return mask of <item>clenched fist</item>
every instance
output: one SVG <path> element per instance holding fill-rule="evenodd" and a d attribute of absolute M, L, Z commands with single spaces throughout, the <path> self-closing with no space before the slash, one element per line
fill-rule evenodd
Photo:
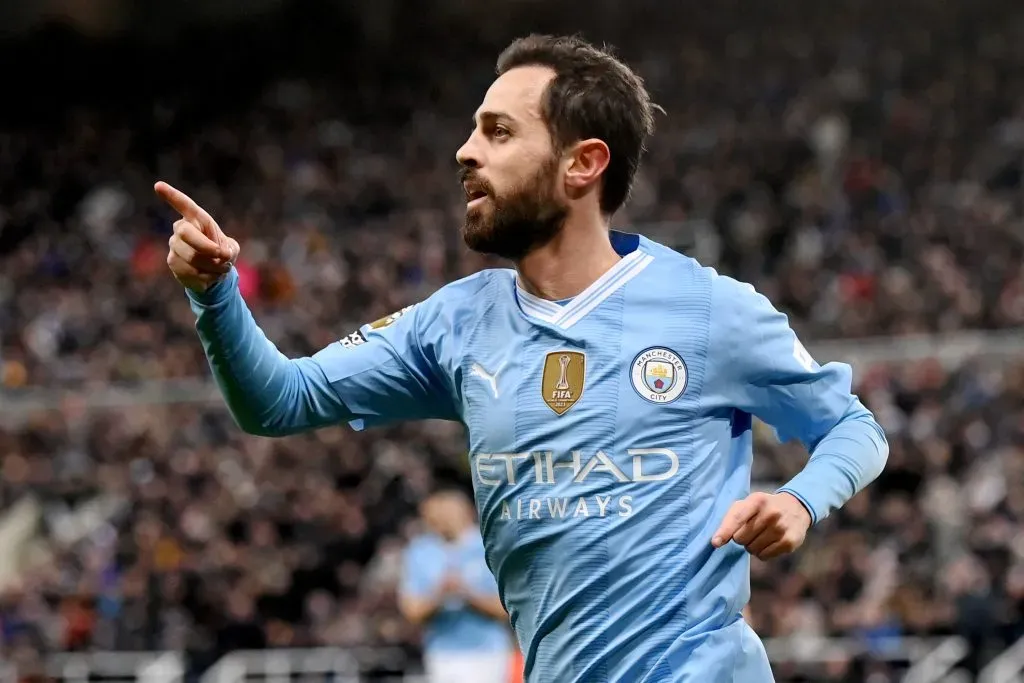
<path fill-rule="evenodd" d="M 158 182 L 154 187 L 155 193 L 180 214 L 181 218 L 174 223 L 172 235 L 169 240 L 168 266 L 175 277 L 184 287 L 196 292 L 202 292 L 229 272 L 233 263 L 239 252 L 239 245 L 235 240 L 225 235 L 210 215 L 185 194 L 164 182 Z"/>
<path fill-rule="evenodd" d="M 712 545 L 717 548 L 732 540 L 746 548 L 748 552 L 762 560 L 770 559 L 793 551 L 802 545 L 812 521 L 809 512 L 795 496 L 785 492 L 775 494 L 755 493 L 733 504 L 712 540 Z"/>

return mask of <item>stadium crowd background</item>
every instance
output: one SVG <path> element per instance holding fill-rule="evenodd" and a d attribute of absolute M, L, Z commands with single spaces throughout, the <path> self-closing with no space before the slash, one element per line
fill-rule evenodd
<path fill-rule="evenodd" d="M 1024 140 L 1024 10 L 1010 1 L 710 3 L 591 3 L 584 20 L 570 4 L 531 2 L 433 14 L 394 0 L 392 22 L 372 24 L 307 4 L 235 27 L 184 31 L 157 43 L 88 40 L 58 28 L 0 44 L 4 60 L 43 72 L 12 74 L 11 92 L 34 86 L 0 114 L 0 396 L 0 405 L 28 387 L 69 390 L 65 402 L 0 426 L 0 505 L 7 510 L 30 493 L 51 514 L 100 493 L 121 501 L 113 521 L 4 588 L 0 598 L 0 655 L 30 671 L 42 652 L 83 649 L 185 649 L 198 669 L 230 649 L 275 646 L 395 644 L 416 657 L 417 634 L 398 617 L 394 596 L 399 551 L 415 527 L 415 504 L 440 483 L 468 485 L 460 427 L 432 422 L 358 434 L 340 428 L 281 440 L 245 438 L 222 408 L 201 403 L 92 409 L 88 397 L 99 386 L 205 376 L 207 371 L 187 304 L 163 264 L 172 217 L 150 196 L 154 178 L 168 179 L 194 195 L 242 245 L 242 288 L 264 330 L 286 354 L 306 354 L 489 263 L 465 251 L 457 233 L 463 209 L 453 157 L 491 75 L 495 53 L 510 38 L 527 30 L 578 31 L 613 44 L 641 73 L 666 112 L 620 226 L 636 226 L 757 287 L 786 311 L 811 348 L 820 340 L 936 332 L 1024 327 L 1024 232 L 1021 175 Z M 878 482 L 817 529 L 797 556 L 753 568 L 752 624 L 762 636 L 848 635 L 874 642 L 907 635 L 962 634 L 973 644 L 971 668 L 1024 633 L 1024 362 L 979 358 L 950 370 L 934 359 L 860 367 L 858 390 L 889 433 L 893 455 Z M 755 459 L 757 481 L 782 481 L 802 465 L 802 454 L 764 438 Z M 814 680 L 862 681 L 885 665 L 853 660 L 814 674 Z"/>

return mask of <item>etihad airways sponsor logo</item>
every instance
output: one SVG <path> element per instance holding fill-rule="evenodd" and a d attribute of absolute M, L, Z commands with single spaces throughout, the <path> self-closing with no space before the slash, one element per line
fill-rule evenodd
<path fill-rule="evenodd" d="M 655 482 L 670 479 L 679 471 L 679 459 L 674 451 L 664 448 L 638 448 L 625 451 L 630 463 L 622 468 L 603 450 L 598 450 L 592 455 L 586 455 L 583 450 L 573 450 L 567 455 L 557 455 L 552 451 L 535 451 L 520 453 L 475 454 L 470 458 L 476 479 L 482 484 L 492 486 L 518 483 L 525 480 L 538 485 L 553 485 L 567 478 L 574 483 L 583 483 L 596 476 L 608 476 L 621 483 L 634 482 Z"/>
<path fill-rule="evenodd" d="M 618 483 L 652 484 L 670 479 L 679 472 L 679 458 L 674 451 L 664 448 L 638 448 L 625 450 L 625 462 L 618 463 L 602 449 L 589 454 L 580 449 L 559 455 L 552 451 L 542 450 L 519 453 L 476 454 L 471 457 L 472 469 L 478 486 L 495 487 L 519 484 L 527 484 L 521 495 L 501 500 L 500 520 L 626 517 L 633 515 L 633 497 L 629 495 L 571 495 L 571 485 L 596 482 L 599 478 Z M 564 497 L 538 496 L 544 488 L 566 483 L 571 484 Z"/>

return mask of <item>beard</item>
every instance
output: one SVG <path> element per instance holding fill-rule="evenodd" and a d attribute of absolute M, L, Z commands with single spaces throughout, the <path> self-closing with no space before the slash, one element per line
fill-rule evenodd
<path fill-rule="evenodd" d="M 467 209 L 462 232 L 464 241 L 469 248 L 479 253 L 497 256 L 515 261 L 521 259 L 535 249 L 548 243 L 561 232 L 568 211 L 567 207 L 556 198 L 554 192 L 554 179 L 558 165 L 558 159 L 553 157 L 541 166 L 537 172 L 503 196 L 498 196 L 490 185 L 480 180 L 489 198 L 481 205 Z M 464 181 L 473 175 L 472 169 L 464 168 L 460 172 L 460 178 Z"/>

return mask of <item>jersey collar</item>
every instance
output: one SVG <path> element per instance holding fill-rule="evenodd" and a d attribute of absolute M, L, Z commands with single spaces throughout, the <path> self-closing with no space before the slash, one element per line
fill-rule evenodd
<path fill-rule="evenodd" d="M 567 329 L 584 318 L 589 313 L 647 267 L 654 257 L 639 248 L 639 236 L 613 231 L 611 235 L 612 244 L 623 257 L 599 278 L 564 306 L 536 296 L 522 288 L 517 277 L 516 284 L 516 294 L 522 311 L 528 316 L 563 329 Z"/>

